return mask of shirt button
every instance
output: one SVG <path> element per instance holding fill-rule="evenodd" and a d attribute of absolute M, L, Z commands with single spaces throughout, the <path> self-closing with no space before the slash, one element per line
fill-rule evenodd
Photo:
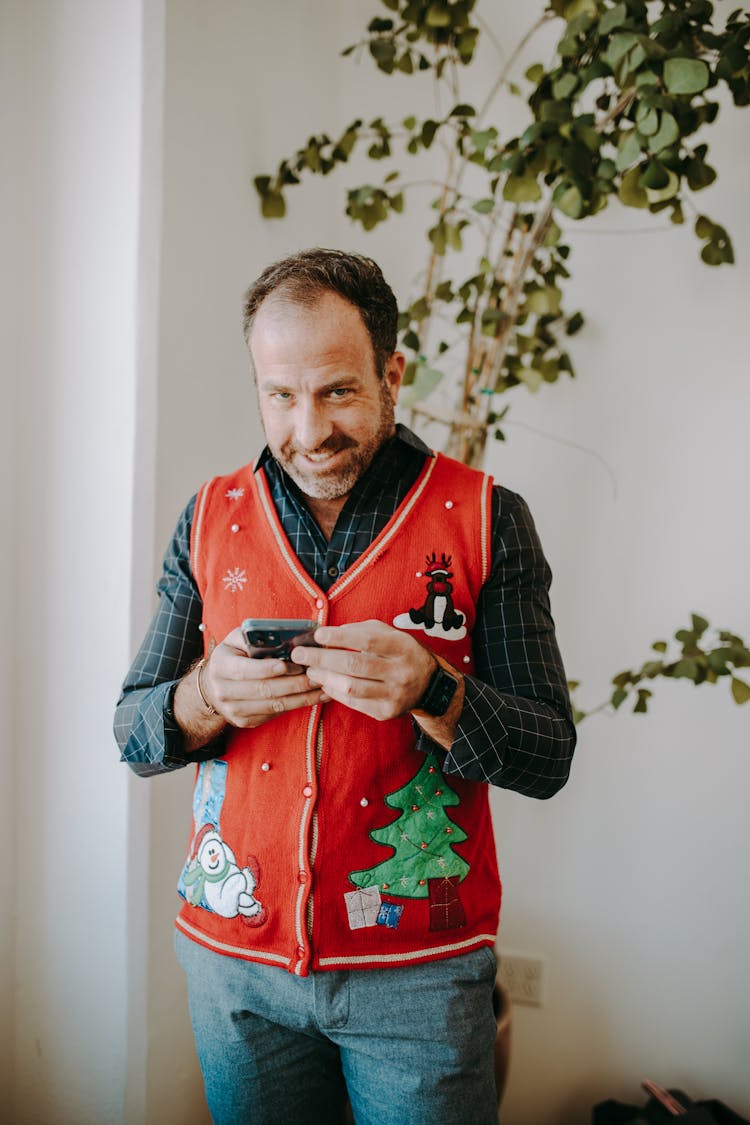
<path fill-rule="evenodd" d="M 231 530 L 233 533 L 237 533 L 240 529 L 240 525 L 236 523 L 235 523 L 231 525 Z"/>
<path fill-rule="evenodd" d="M 336 578 L 339 574 L 339 570 L 337 566 L 333 565 L 327 569 L 328 576 L 332 578 Z"/>
<path fill-rule="evenodd" d="M 298 879 L 300 884 L 305 884 L 308 880 L 308 876 L 306 872 L 301 870 L 298 874 Z"/>
<path fill-rule="evenodd" d="M 316 600 L 316 607 L 321 610 L 324 606 L 324 601 L 321 597 Z"/>
<path fill-rule="evenodd" d="M 303 946 L 299 946 L 296 951 L 297 956 L 300 960 L 304 959 L 306 952 Z"/>
<path fill-rule="evenodd" d="M 312 796 L 313 791 L 312 787 L 308 784 L 303 788 L 302 792 L 304 797 L 308 798 Z"/>

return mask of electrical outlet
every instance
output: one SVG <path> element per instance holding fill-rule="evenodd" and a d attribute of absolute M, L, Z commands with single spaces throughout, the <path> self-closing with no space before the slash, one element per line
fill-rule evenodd
<path fill-rule="evenodd" d="M 498 974 L 500 982 L 505 986 L 512 1002 L 527 1005 L 539 1007 L 543 1005 L 543 991 L 545 972 L 545 963 L 543 958 L 501 951 L 499 957 L 499 967 Z"/>

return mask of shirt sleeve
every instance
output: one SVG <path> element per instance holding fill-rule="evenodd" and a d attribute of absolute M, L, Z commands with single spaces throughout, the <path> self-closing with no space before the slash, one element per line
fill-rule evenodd
<path fill-rule="evenodd" d="M 224 735 L 220 736 L 198 751 L 187 755 L 184 750 L 182 733 L 174 717 L 172 703 L 177 683 L 194 662 L 204 654 L 200 626 L 202 619 L 202 601 L 190 567 L 190 534 L 195 505 L 194 496 L 181 515 L 164 557 L 161 577 L 157 583 L 158 605 L 143 642 L 125 678 L 115 711 L 114 730 L 121 757 L 139 776 L 149 776 L 174 770 L 190 764 L 218 756 L 224 750 Z"/>
<path fill-rule="evenodd" d="M 549 591 L 552 576 L 527 505 L 519 495 L 497 485 L 493 491 L 492 562 L 489 577 L 479 596 L 473 641 L 476 673 L 465 676 L 465 698 L 453 743 L 444 760 L 444 772 L 542 798 L 552 797 L 567 781 L 576 739 L 567 683 L 550 610 Z M 423 750 L 434 749 L 428 737 L 422 733 L 419 742 Z"/>

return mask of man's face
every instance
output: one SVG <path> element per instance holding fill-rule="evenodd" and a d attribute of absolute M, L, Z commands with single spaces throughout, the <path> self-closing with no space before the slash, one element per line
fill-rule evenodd
<path fill-rule="evenodd" d="M 382 444 L 394 431 L 394 408 L 404 368 L 404 357 L 398 352 L 389 359 L 383 378 L 377 377 L 371 341 L 358 310 L 336 294 L 326 292 L 314 306 L 296 305 L 270 295 L 257 312 L 250 339 L 263 426 L 270 451 L 304 493 L 314 499 L 339 500 L 347 496 Z"/>

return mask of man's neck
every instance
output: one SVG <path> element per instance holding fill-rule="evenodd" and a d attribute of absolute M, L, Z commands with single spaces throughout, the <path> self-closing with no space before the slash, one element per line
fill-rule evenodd
<path fill-rule="evenodd" d="M 312 514 L 328 543 L 330 540 L 339 515 L 349 495 L 334 499 L 323 499 L 315 498 L 304 495 L 304 502 Z"/>

